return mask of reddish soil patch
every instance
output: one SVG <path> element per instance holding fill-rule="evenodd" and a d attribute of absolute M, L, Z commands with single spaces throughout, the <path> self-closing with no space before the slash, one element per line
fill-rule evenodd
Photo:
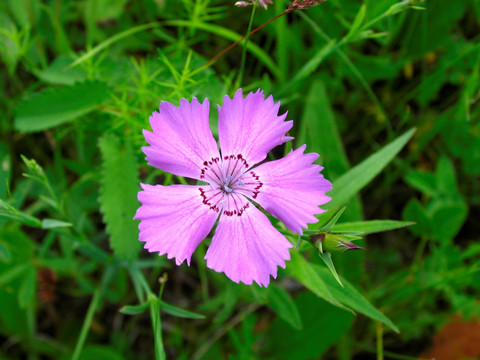
<path fill-rule="evenodd" d="M 450 360 L 473 359 L 480 359 L 480 322 L 476 321 L 465 321 L 459 317 L 455 317 L 447 324 L 435 335 L 432 347 L 420 356 L 423 358 L 433 358 L 436 360 Z"/>

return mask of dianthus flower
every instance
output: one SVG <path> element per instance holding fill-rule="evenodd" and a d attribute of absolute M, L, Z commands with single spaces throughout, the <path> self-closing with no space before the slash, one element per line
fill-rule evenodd
<path fill-rule="evenodd" d="M 244 7 L 250 5 L 256 5 L 256 0 L 247 0 L 245 1 L 238 1 L 234 4 L 239 7 Z M 267 9 L 268 4 L 272 4 L 272 0 L 258 0 L 258 3 L 265 9 Z"/>
<path fill-rule="evenodd" d="M 218 126 L 220 151 L 209 127 L 209 102 L 207 98 L 202 105 L 195 97 L 190 104 L 186 99 L 181 99 L 179 108 L 167 102 L 160 102 L 160 112 L 155 112 L 149 117 L 153 132 L 144 130 L 143 134 L 150 146 L 142 147 L 148 164 L 175 175 L 195 179 L 201 182 L 197 185 L 153 185 L 141 184 L 143 190 L 137 194 L 141 205 L 134 218 L 139 219 L 140 239 L 148 250 L 175 259 L 178 266 L 185 261 L 190 265 L 191 256 L 199 244 L 210 232 L 218 219 L 218 225 L 205 257 L 208 267 L 218 272 L 223 272 L 233 281 L 267 286 L 271 275 L 276 278 L 278 266 L 285 267 L 285 261 L 290 259 L 289 249 L 293 246 L 271 223 L 265 214 L 256 207 L 255 203 L 283 222 L 290 231 L 302 234 L 302 228 L 317 221 L 314 215 L 324 211 L 318 207 L 331 199 L 324 194 L 331 189 L 331 183 L 320 174 L 322 167 L 313 163 L 319 155 L 312 153 L 304 154 L 305 144 L 281 159 L 259 164 L 273 148 L 292 139 L 286 135 L 293 125 L 293 121 L 285 121 L 286 113 L 278 117 L 279 103 L 274 103 L 272 95 L 265 99 L 262 91 L 248 94 L 245 99 L 240 88 L 232 98 L 224 97 L 223 106 L 218 106 L 219 115 Z"/>

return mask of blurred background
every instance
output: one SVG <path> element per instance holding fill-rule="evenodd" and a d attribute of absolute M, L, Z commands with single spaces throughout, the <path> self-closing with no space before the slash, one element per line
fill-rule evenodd
<path fill-rule="evenodd" d="M 480 221 L 480 3 L 476 0 L 365 0 L 333 0 L 280 17 L 209 65 L 207 61 L 247 33 L 254 6 L 240 8 L 226 0 L 1 0 L 0 11 L 0 359 L 320 359 L 480 359 Z M 168 184 L 189 182 L 147 166 L 140 148 L 145 145 L 141 129 L 149 129 L 148 117 L 164 99 L 177 105 L 181 97 L 211 100 L 211 126 L 216 136 L 216 104 L 221 104 L 224 94 L 232 95 L 238 87 L 273 95 L 294 122 L 294 148 L 306 143 L 308 151 L 319 152 L 325 178 L 335 181 L 411 129 L 417 129 L 407 144 L 360 189 L 351 196 L 338 224 L 379 219 L 415 222 L 413 226 L 369 235 L 359 244 L 367 250 L 332 255 L 338 274 L 354 288 L 348 294 L 362 310 L 357 316 L 324 300 L 305 279 L 283 270 L 267 289 L 235 283 L 205 267 L 204 256 L 208 240 L 199 247 L 189 268 L 141 249 L 136 222 L 131 220 L 139 204 L 136 197 L 140 182 Z M 255 7 L 252 30 L 285 10 L 290 1 L 276 0 L 266 9 Z M 312 269 L 327 269 L 312 247 L 306 244 L 300 250 Z M 334 278 L 327 272 L 319 277 L 328 284 Z M 272 157 L 282 156 L 283 148 L 272 152 Z"/>

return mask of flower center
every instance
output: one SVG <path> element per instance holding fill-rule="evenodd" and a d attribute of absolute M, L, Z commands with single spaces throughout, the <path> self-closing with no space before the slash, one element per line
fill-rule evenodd
<path fill-rule="evenodd" d="M 233 192 L 237 186 L 237 185 L 244 186 L 242 179 L 242 177 L 248 168 L 248 164 L 241 154 L 236 155 L 231 155 L 225 156 L 221 159 L 217 157 L 203 163 L 204 166 L 201 170 L 200 178 L 205 181 L 208 182 L 213 189 L 220 189 L 225 194 L 229 194 Z"/>
<path fill-rule="evenodd" d="M 227 176 L 223 181 L 222 185 L 220 187 L 221 190 L 228 194 L 232 192 L 233 190 L 233 184 L 231 175 L 227 175 Z"/>
<path fill-rule="evenodd" d="M 200 179 L 209 183 L 209 187 L 199 188 L 203 203 L 208 206 L 214 211 L 219 212 L 222 210 L 224 215 L 231 216 L 236 215 L 241 216 L 244 211 L 248 206 L 242 198 L 245 196 L 255 199 L 259 193 L 259 189 L 263 186 L 259 178 L 254 171 L 248 171 L 249 165 L 241 153 L 236 155 L 229 155 L 222 158 L 217 157 L 203 163 L 204 167 L 201 170 Z"/>

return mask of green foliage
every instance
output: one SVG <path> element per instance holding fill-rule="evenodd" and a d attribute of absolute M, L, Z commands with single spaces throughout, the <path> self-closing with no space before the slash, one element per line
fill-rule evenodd
<path fill-rule="evenodd" d="M 413 135 L 415 129 L 412 129 L 370 156 L 361 163 L 353 168 L 343 175 L 333 183 L 333 189 L 329 194 L 333 199 L 323 207 L 329 209 L 344 205 L 347 201 L 367 184 L 394 158 Z"/>
<path fill-rule="evenodd" d="M 415 358 L 427 348 L 435 332 L 455 315 L 474 321 L 479 316 L 480 252 L 479 240 L 480 172 L 480 6 L 477 1 L 364 0 L 330 0 L 311 8 L 281 16 L 214 61 L 208 61 L 247 32 L 252 7 L 236 8 L 233 1 L 211 0 L 156 1 L 106 0 L 66 1 L 0 0 L 0 223 L 0 330 L 2 359 L 217 359 L 347 359 L 376 357 Z M 307 151 L 318 153 L 323 175 L 333 183 L 332 200 L 322 207 L 326 210 L 302 235 L 292 234 L 273 218 L 272 222 L 295 246 L 285 267 L 267 288 L 237 284 L 206 268 L 203 257 L 211 235 L 197 250 L 189 267 L 141 250 L 135 213 L 140 182 L 165 185 L 190 182 L 147 166 L 140 147 L 145 146 L 142 129 L 149 129 L 148 117 L 163 99 L 178 105 L 179 99 L 197 97 L 221 104 L 224 94 L 232 94 L 239 85 L 246 92 L 260 88 L 272 96 L 296 123 L 290 134 L 296 141 L 269 154 L 273 158 L 307 143 Z M 290 2 L 275 0 L 266 11 L 257 7 L 252 20 L 254 29 L 281 13 Z M 329 241 L 352 241 L 366 250 L 342 252 L 317 240 L 324 236 Z M 211 112 L 213 134 L 218 137 L 215 107 Z"/>
<path fill-rule="evenodd" d="M 302 324 L 298 309 L 295 303 L 287 291 L 273 283 L 271 287 L 270 285 L 267 290 L 267 297 L 269 302 L 268 304 L 279 316 L 281 318 L 287 322 L 295 329 L 302 329 Z"/>
<path fill-rule="evenodd" d="M 51 128 L 86 114 L 99 107 L 109 96 L 109 89 L 104 83 L 98 82 L 86 82 L 62 88 L 45 90 L 19 104 L 15 121 L 15 128 L 20 131 L 27 132 L 33 132 Z"/>
<path fill-rule="evenodd" d="M 99 140 L 99 146 L 102 156 L 103 162 L 102 181 L 100 193 L 100 200 L 101 208 L 110 238 L 110 246 L 119 259 L 131 261 L 135 260 L 139 251 L 138 232 L 137 223 L 132 221 L 138 206 L 136 199 L 136 195 L 139 185 L 138 173 L 136 159 L 133 154 L 130 144 L 127 141 L 124 146 L 119 138 L 111 134 L 107 134 Z"/>
<path fill-rule="evenodd" d="M 291 332 L 288 325 L 280 319 L 276 318 L 272 325 L 272 336 L 269 340 L 268 347 L 269 353 L 274 354 L 281 354 L 281 358 L 288 359 L 297 360 L 317 358 L 327 350 L 331 346 L 339 340 L 353 322 L 354 316 L 350 313 L 334 307 L 323 301 L 319 301 L 315 295 L 309 292 L 304 292 L 295 298 L 295 303 L 300 312 L 301 320 L 303 325 L 300 331 Z M 285 338 L 285 334 L 291 335 Z"/>

